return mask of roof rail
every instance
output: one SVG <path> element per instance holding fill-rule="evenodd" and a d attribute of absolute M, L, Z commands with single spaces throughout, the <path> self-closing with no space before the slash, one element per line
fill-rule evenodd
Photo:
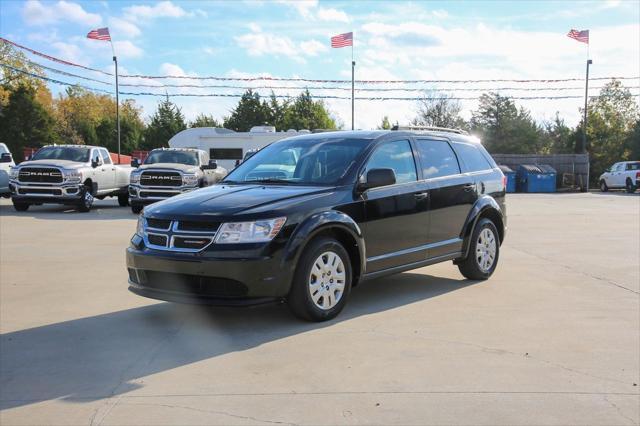
<path fill-rule="evenodd" d="M 403 130 L 410 131 L 435 131 L 448 132 L 465 135 L 470 134 L 466 131 L 461 129 L 446 128 L 444 127 L 428 126 L 419 126 L 415 125 L 403 126 L 395 125 L 390 129 L 397 131 Z"/>

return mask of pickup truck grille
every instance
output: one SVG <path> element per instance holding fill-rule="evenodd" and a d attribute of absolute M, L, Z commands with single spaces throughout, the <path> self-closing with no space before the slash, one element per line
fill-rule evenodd
<path fill-rule="evenodd" d="M 29 167 L 25 167 L 20 169 L 18 179 L 20 182 L 33 183 L 60 183 L 64 180 L 61 172 L 58 168 L 43 168 Z"/>
<path fill-rule="evenodd" d="M 177 172 L 146 171 L 142 173 L 140 180 L 140 184 L 144 186 L 155 186 L 174 187 L 178 187 L 182 185 L 182 178 L 181 174 Z"/>
<path fill-rule="evenodd" d="M 159 219 L 145 218 L 144 237 L 146 247 L 158 250 L 186 252 L 198 252 L 203 250 L 211 244 L 212 244 L 220 224 L 219 222 L 174 221 Z"/>

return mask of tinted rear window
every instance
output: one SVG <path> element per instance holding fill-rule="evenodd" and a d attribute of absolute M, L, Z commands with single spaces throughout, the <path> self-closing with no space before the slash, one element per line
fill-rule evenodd
<path fill-rule="evenodd" d="M 633 163 L 628 163 L 626 169 L 629 170 L 640 170 L 640 162 L 637 162 Z"/>
<path fill-rule="evenodd" d="M 471 172 L 480 171 L 490 169 L 492 169 L 492 165 L 485 157 L 478 147 L 472 144 L 462 143 L 455 143 L 455 148 L 466 168 L 466 171 Z"/>
<path fill-rule="evenodd" d="M 448 142 L 444 141 L 419 139 L 417 142 L 417 147 L 423 169 L 423 178 L 427 179 L 457 174 L 460 173 L 459 163 L 455 154 Z"/>

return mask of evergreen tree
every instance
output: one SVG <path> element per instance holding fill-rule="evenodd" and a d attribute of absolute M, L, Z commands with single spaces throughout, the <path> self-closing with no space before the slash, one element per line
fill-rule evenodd
<path fill-rule="evenodd" d="M 255 93 L 251 90 L 247 90 L 240 99 L 238 104 L 229 117 L 225 118 L 224 123 L 224 127 L 230 129 L 241 132 L 247 132 L 254 126 L 269 124 L 269 122 L 272 117 L 270 109 L 266 102 L 262 101 L 259 94 Z"/>
<path fill-rule="evenodd" d="M 169 139 L 179 132 L 186 129 L 186 126 L 182 112 L 176 105 L 171 102 L 168 96 L 165 100 L 160 102 L 157 110 L 151 118 L 149 123 L 144 132 L 144 139 L 140 144 L 142 149 L 149 150 L 161 147 L 167 147 Z"/>
<path fill-rule="evenodd" d="M 308 88 L 298 96 L 285 110 L 283 124 L 283 128 L 290 129 L 290 128 L 298 130 L 303 129 L 337 129 L 335 120 L 331 118 L 323 102 L 321 101 L 313 101 Z"/>
<path fill-rule="evenodd" d="M 197 116 L 195 120 L 189 123 L 189 128 L 200 127 L 223 127 L 222 123 L 218 121 L 211 115 L 206 115 L 202 113 Z"/>

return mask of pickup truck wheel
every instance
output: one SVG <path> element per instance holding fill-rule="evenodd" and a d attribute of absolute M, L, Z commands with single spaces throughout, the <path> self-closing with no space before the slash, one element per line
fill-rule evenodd
<path fill-rule="evenodd" d="M 604 180 L 601 180 L 600 183 L 600 188 L 601 192 L 607 192 L 609 188 Z"/>
<path fill-rule="evenodd" d="M 325 321 L 336 317 L 344 307 L 350 293 L 352 280 L 352 270 L 349 256 L 343 246 L 337 241 L 331 238 L 320 238 L 313 241 L 304 249 L 295 272 L 290 292 L 288 298 L 288 305 L 293 314 L 302 319 L 312 321 Z"/>
<path fill-rule="evenodd" d="M 131 207 L 132 212 L 135 214 L 139 214 L 143 210 L 143 206 L 138 204 L 132 204 Z"/>
<path fill-rule="evenodd" d="M 632 179 L 627 178 L 625 188 L 627 193 L 633 193 L 636 191 L 636 187 L 633 184 L 631 180 Z"/>
<path fill-rule="evenodd" d="M 129 197 L 128 193 L 126 194 L 119 194 L 118 196 L 118 200 L 119 206 L 124 207 L 128 206 L 129 204 Z"/>
<path fill-rule="evenodd" d="M 466 259 L 458 263 L 458 267 L 463 276 L 468 279 L 477 280 L 485 280 L 489 278 L 495 270 L 499 257 L 500 244 L 497 230 L 493 222 L 486 218 L 482 218 L 476 225 L 473 232 L 469 249 L 469 253 Z"/>
<path fill-rule="evenodd" d="M 90 187 L 85 186 L 79 203 L 77 209 L 81 212 L 88 212 L 90 211 L 94 201 L 94 198 Z"/>
<path fill-rule="evenodd" d="M 21 212 L 27 211 L 29 209 L 30 205 L 31 204 L 13 201 L 13 205 L 15 210 Z"/>

